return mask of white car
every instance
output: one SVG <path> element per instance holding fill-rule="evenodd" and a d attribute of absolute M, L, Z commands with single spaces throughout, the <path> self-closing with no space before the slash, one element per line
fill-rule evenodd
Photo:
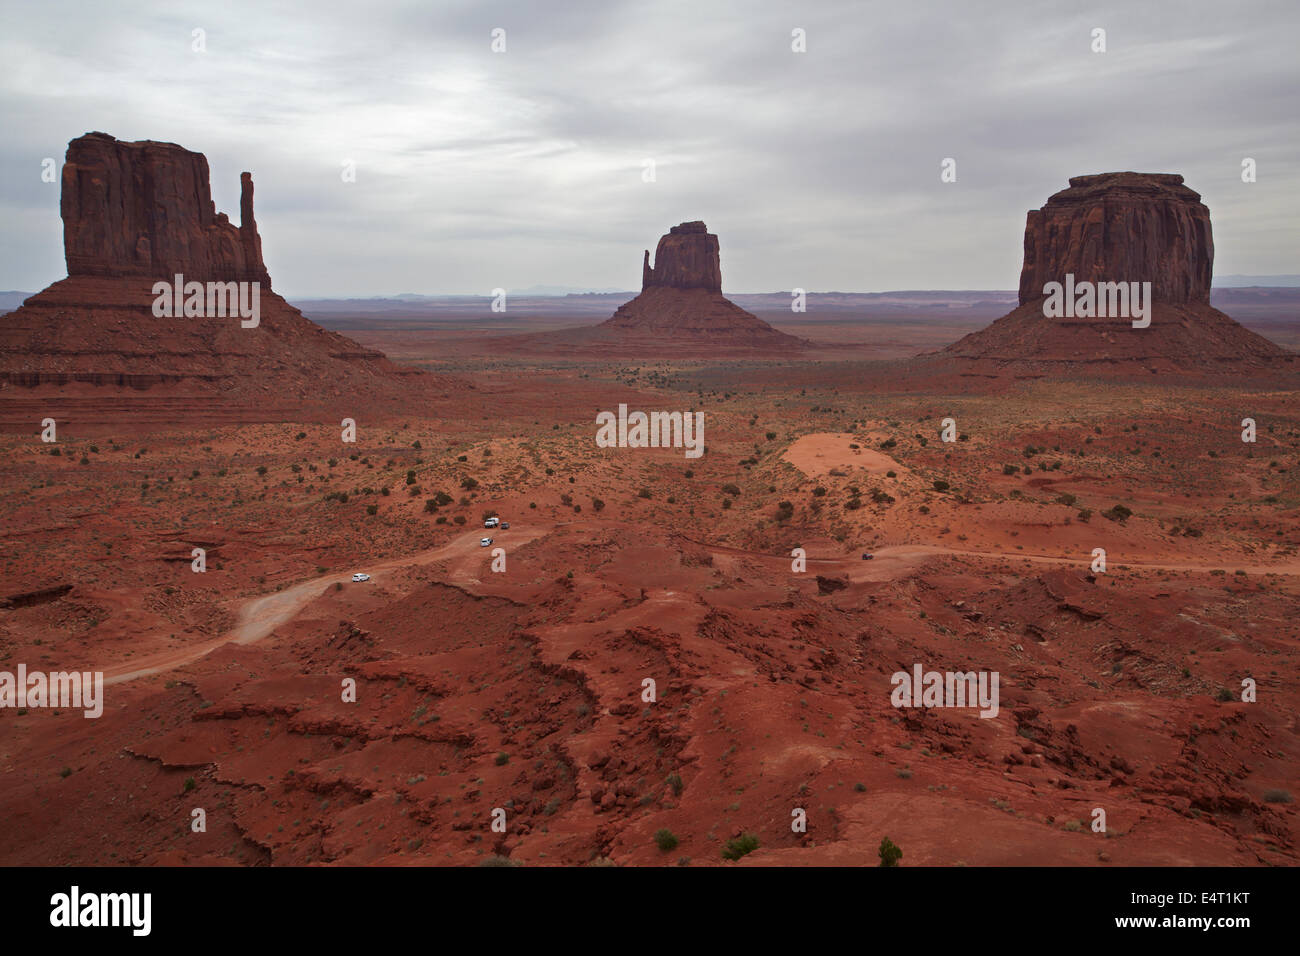
<path fill-rule="evenodd" d="M 498 527 L 500 524 L 500 519 L 496 517 L 489 517 L 484 522 L 484 528 L 487 529 Z"/>
<path fill-rule="evenodd" d="M 351 580 L 355 583 L 365 582 L 370 580 L 370 575 L 363 573 L 354 573 Z"/>
<path fill-rule="evenodd" d="M 480 547 L 486 547 L 492 545 L 493 539 L 489 537 L 484 537 L 480 539 Z"/>

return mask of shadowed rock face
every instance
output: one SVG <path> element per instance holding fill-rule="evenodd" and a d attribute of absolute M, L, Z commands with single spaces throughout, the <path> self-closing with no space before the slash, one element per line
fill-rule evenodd
<path fill-rule="evenodd" d="M 1214 251 L 1209 211 L 1196 192 L 1184 185 L 1182 175 L 1120 172 L 1071 177 L 1069 188 L 1053 195 L 1041 209 L 1028 212 L 1024 241 L 1024 259 L 1018 296 L 1022 305 L 1042 298 L 1045 282 L 1062 282 L 1066 273 L 1073 273 L 1076 282 L 1152 281 L 1152 298 L 1168 304 L 1209 303 Z"/>
<path fill-rule="evenodd" d="M 346 398 L 355 402 L 406 402 L 417 384 L 433 381 L 416 370 L 395 366 L 381 354 L 313 323 L 271 289 L 254 218 L 252 175 L 242 173 L 241 225 L 214 211 L 205 156 L 170 143 L 120 142 L 104 133 L 90 133 L 70 142 L 63 172 L 61 209 L 69 276 L 26 300 L 22 307 L 0 318 L 0 421 L 30 419 L 31 411 L 56 398 L 82 402 L 84 389 L 114 389 L 75 409 L 82 421 L 103 411 L 110 418 L 129 414 L 234 420 L 283 417 L 302 407 Z M 248 329 L 224 311 L 184 318 L 154 315 L 154 282 L 172 280 L 178 272 L 189 282 L 259 282 L 260 320 Z M 44 390 L 40 399 L 20 399 L 9 386 Z M 113 396 L 123 393 L 150 392 L 129 407 Z"/>
<path fill-rule="evenodd" d="M 653 287 L 665 287 L 679 289 L 702 289 L 715 293 L 721 293 L 721 283 L 719 245 L 717 236 L 708 232 L 704 221 L 692 221 L 675 226 L 659 240 L 655 255 L 655 266 L 651 266 L 647 249 L 643 265 L 643 291 Z"/>
<path fill-rule="evenodd" d="M 1208 209 L 1178 175 L 1123 172 L 1073 177 L 1069 188 L 1052 196 L 1041 209 L 1028 212 L 1018 306 L 1014 311 L 942 350 L 938 355 L 975 361 L 977 373 L 1005 367 L 1038 374 L 1054 369 L 1125 370 L 1138 368 L 1152 373 L 1197 370 L 1238 371 L 1245 367 L 1278 368 L 1292 365 L 1293 355 L 1209 305 L 1214 246 Z M 1151 282 L 1150 325 L 1135 329 L 1128 317 L 1049 318 L 1044 315 L 1044 284 L 1063 281 L 1071 273 L 1075 282 Z"/>
<path fill-rule="evenodd" d="M 61 213 L 64 224 L 65 255 L 69 276 L 127 277 L 140 276 L 169 280 L 177 272 L 197 281 L 258 281 L 270 289 L 253 212 L 253 185 L 250 172 L 241 174 L 241 224 L 237 227 L 214 209 L 206 157 L 173 144 L 148 141 L 124 142 L 95 131 L 70 142 L 62 175 Z"/>

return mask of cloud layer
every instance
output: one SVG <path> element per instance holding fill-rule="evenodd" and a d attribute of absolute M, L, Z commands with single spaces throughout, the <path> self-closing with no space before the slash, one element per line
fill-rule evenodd
<path fill-rule="evenodd" d="M 1300 141 L 1294 114 L 1300 80 L 1295 2 L 1097 4 L 926 3 L 602 2 L 316 3 L 305 7 L 230 0 L 212 4 L 7 3 L 0 15 L 0 110 L 7 119 L 0 149 L 0 287 L 35 290 L 64 275 L 57 185 L 40 182 L 42 158 L 62 159 L 68 140 L 94 129 L 125 139 L 169 140 L 208 154 L 217 206 L 237 220 L 239 172 L 253 171 L 266 261 L 278 288 L 291 295 L 464 292 L 547 284 L 639 288 L 641 252 L 677 221 L 703 218 L 721 239 L 726 291 L 1016 288 L 1025 214 L 1078 174 L 1117 170 L 1181 172 L 1212 210 L 1218 274 L 1299 273 Z M 939 182 L 944 157 L 957 159 L 957 183 Z M 1242 158 L 1258 161 L 1258 182 L 1241 183 Z M 1095 26 L 1107 30 L 1105 54 L 1090 50 Z M 794 28 L 806 30 L 807 53 L 791 52 Z M 492 29 L 505 29 L 506 53 L 491 52 Z M 348 159 L 356 164 L 355 183 L 339 175 Z M 193 51 L 195 29 L 203 29 L 206 52 Z M 647 158 L 655 162 L 655 182 L 642 181 Z"/>

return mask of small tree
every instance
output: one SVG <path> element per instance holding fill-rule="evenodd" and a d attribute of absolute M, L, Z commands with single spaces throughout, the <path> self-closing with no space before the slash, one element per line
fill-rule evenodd
<path fill-rule="evenodd" d="M 902 854 L 901 849 L 896 845 L 886 836 L 882 841 L 878 850 L 881 867 L 898 867 Z"/>

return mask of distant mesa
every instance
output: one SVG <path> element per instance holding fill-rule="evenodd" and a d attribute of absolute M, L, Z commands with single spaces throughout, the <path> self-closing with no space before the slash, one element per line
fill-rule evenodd
<path fill-rule="evenodd" d="M 936 354 L 997 366 L 1033 364 L 1042 370 L 1069 365 L 1143 367 L 1150 371 L 1272 365 L 1293 360 L 1289 352 L 1249 330 L 1209 304 L 1214 250 L 1209 210 L 1180 175 L 1116 172 L 1070 178 L 1070 186 L 1027 215 L 1018 308 L 987 327 L 967 336 Z M 1044 314 L 1047 283 L 1066 283 L 1069 275 L 1074 283 L 1150 283 L 1150 324 L 1138 329 L 1127 315 L 1048 317 Z"/>
<path fill-rule="evenodd" d="M 641 337 L 666 342 L 681 341 L 753 348 L 789 349 L 806 347 L 806 341 L 779 331 L 722 296 L 719 241 L 700 220 L 674 226 L 659 241 L 652 266 L 648 249 L 644 252 L 642 293 L 619 308 L 610 319 L 589 330 L 597 337 Z"/>
<path fill-rule="evenodd" d="M 155 397 L 176 391 L 210 398 L 197 412 L 242 406 L 232 417 L 264 416 L 345 395 L 360 401 L 406 391 L 410 380 L 424 374 L 395 366 L 380 354 L 313 323 L 272 290 L 254 214 L 252 174 L 241 175 L 241 218 L 238 227 L 214 208 L 206 157 L 175 144 L 149 141 L 125 142 L 94 131 L 70 142 L 62 172 L 61 210 L 68 277 L 27 299 L 20 309 L 0 318 L 0 394 L 10 406 L 28 388 L 71 399 L 102 396 L 103 387 L 148 391 Z M 242 327 L 239 317 L 202 315 L 156 317 L 154 283 L 172 282 L 179 273 L 186 282 L 259 284 L 260 320 L 256 327 Z M 83 410 L 113 407 L 83 401 Z"/>

